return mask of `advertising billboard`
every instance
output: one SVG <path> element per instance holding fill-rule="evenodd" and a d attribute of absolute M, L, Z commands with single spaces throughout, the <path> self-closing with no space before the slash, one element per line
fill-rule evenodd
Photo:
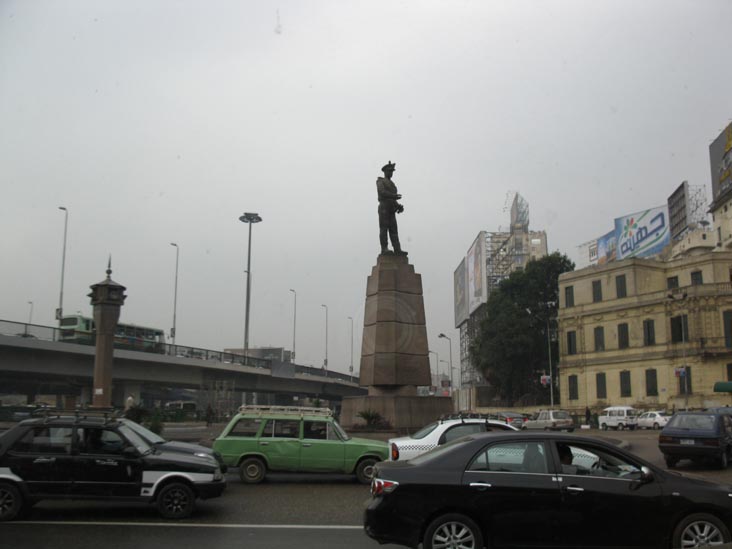
<path fill-rule="evenodd" d="M 675 240 L 682 236 L 689 226 L 689 217 L 688 213 L 689 197 L 689 189 L 688 182 L 684 181 L 669 197 L 667 201 L 669 216 L 669 221 L 671 238 Z"/>
<path fill-rule="evenodd" d="M 615 219 L 616 258 L 620 260 L 631 257 L 648 257 L 659 253 L 670 241 L 670 229 L 668 209 L 667 205 L 641 211 Z"/>
<path fill-rule="evenodd" d="M 712 182 L 712 192 L 714 201 L 732 186 L 732 123 L 730 123 L 720 135 L 714 140 L 710 146 L 710 159 Z"/>
<path fill-rule="evenodd" d="M 597 239 L 597 252 L 596 250 L 597 259 L 596 264 L 603 265 L 616 259 L 616 254 L 617 242 L 616 231 L 612 230 Z"/>
<path fill-rule="evenodd" d="M 485 273 L 485 232 L 481 230 L 470 248 L 468 252 L 466 264 L 467 271 L 468 291 L 468 312 L 471 313 L 479 306 L 487 301 L 487 293 Z"/>
<path fill-rule="evenodd" d="M 466 260 L 464 257 L 454 272 L 454 305 L 455 325 L 456 329 L 468 319 L 467 282 Z"/>
<path fill-rule="evenodd" d="M 597 264 L 598 256 L 598 239 L 594 239 L 577 246 L 578 252 L 578 260 L 576 263 L 576 268 L 579 269 Z"/>

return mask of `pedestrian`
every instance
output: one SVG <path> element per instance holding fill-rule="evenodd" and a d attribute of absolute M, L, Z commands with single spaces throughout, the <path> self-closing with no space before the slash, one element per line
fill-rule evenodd
<path fill-rule="evenodd" d="M 206 420 L 206 425 L 210 427 L 213 421 L 214 412 L 210 404 L 208 404 L 205 414 Z"/>
<path fill-rule="evenodd" d="M 591 412 L 588 406 L 586 406 L 585 413 L 585 422 L 589 427 L 591 424 Z"/>

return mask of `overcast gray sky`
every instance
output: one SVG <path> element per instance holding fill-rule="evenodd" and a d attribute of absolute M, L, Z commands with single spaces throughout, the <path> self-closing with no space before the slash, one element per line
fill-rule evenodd
<path fill-rule="evenodd" d="M 26 321 L 33 300 L 33 323 L 51 325 L 59 295 L 64 205 L 70 211 L 64 311 L 90 313 L 88 286 L 104 278 L 108 254 L 112 253 L 114 279 L 129 289 L 121 321 L 171 329 L 176 241 L 180 247 L 177 343 L 214 349 L 242 346 L 243 337 L 247 227 L 237 220 L 244 210 L 258 212 L 265 220 L 253 228 L 250 345 L 292 346 L 293 287 L 298 295 L 297 362 L 321 366 L 325 350 L 325 303 L 329 308 L 329 368 L 346 373 L 350 354 L 350 315 L 355 321 L 355 366 L 358 370 L 366 279 L 379 251 L 375 179 L 388 159 L 397 162 L 396 182 L 407 210 L 399 218 L 401 240 L 423 281 L 430 347 L 447 360 L 447 342 L 436 337 L 442 331 L 451 336 L 457 364 L 459 339 L 453 319 L 453 272 L 479 230 L 497 230 L 508 225 L 507 194 L 518 190 L 531 205 L 531 228 L 547 230 L 549 247 L 576 258 L 576 245 L 611 230 L 614 217 L 662 204 L 682 180 L 705 186 L 711 200 L 708 146 L 732 117 L 729 41 L 732 2 L 726 1 L 343 1 L 198 1 L 2 0 L 0 10 L 0 319 Z"/>

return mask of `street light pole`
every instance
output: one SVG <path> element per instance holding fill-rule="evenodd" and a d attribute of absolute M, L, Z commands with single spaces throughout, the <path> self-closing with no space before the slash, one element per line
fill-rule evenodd
<path fill-rule="evenodd" d="M 56 319 L 60 321 L 63 314 L 63 293 L 64 285 L 65 263 L 67 236 L 68 215 L 68 211 L 66 207 L 60 206 L 58 209 L 64 211 L 65 216 L 64 227 L 64 232 L 62 254 L 61 279 L 60 289 L 59 306 L 56 312 Z"/>
<path fill-rule="evenodd" d="M 249 340 L 250 299 L 251 283 L 251 245 L 252 225 L 262 221 L 262 218 L 256 213 L 246 212 L 241 216 L 240 215 L 239 220 L 249 225 L 247 263 L 247 278 L 246 299 L 245 320 L 244 343 L 244 358 L 246 364 L 248 362 Z"/>
<path fill-rule="evenodd" d="M 31 325 L 32 323 L 33 309 L 34 305 L 33 301 L 28 301 L 27 303 L 30 305 L 29 316 L 28 324 Z"/>
<path fill-rule="evenodd" d="M 353 346 L 354 342 L 353 331 L 353 318 L 349 316 L 348 319 L 350 320 L 351 336 L 351 352 L 350 359 L 349 372 L 349 376 L 352 377 L 353 375 Z"/>
<path fill-rule="evenodd" d="M 179 246 L 175 243 L 170 243 L 171 246 L 175 247 L 176 251 L 176 265 L 175 270 L 174 293 L 174 300 L 173 321 L 173 325 L 171 331 L 172 344 L 175 346 L 176 332 L 177 303 L 178 272 L 179 262 Z"/>
<path fill-rule="evenodd" d="M 428 353 L 433 354 L 436 356 L 436 363 L 435 361 L 436 367 L 435 376 L 438 382 L 439 382 L 439 354 L 436 352 L 428 349 Z"/>
<path fill-rule="evenodd" d="M 450 375 L 450 379 L 453 392 L 455 387 L 454 385 L 454 381 L 452 361 L 452 359 L 451 338 L 447 336 L 443 333 L 440 333 L 438 337 L 447 339 L 449 343 L 449 351 L 450 355 L 449 357 Z"/>
<path fill-rule="evenodd" d="M 295 362 L 296 352 L 296 328 L 297 306 L 297 292 L 293 289 L 288 290 L 293 293 L 294 297 L 294 301 L 293 324 L 293 338 L 291 359 L 293 363 Z"/>
<path fill-rule="evenodd" d="M 550 383 L 550 405 L 553 410 L 554 407 L 554 390 L 553 392 L 554 380 L 552 370 L 551 344 L 550 327 L 550 321 L 548 313 L 547 316 L 546 322 L 547 326 L 547 336 L 548 356 Z"/>
<path fill-rule="evenodd" d="M 325 353 L 324 366 L 326 377 L 328 372 L 328 309 L 327 305 L 323 304 L 322 303 L 321 307 L 325 308 Z"/>

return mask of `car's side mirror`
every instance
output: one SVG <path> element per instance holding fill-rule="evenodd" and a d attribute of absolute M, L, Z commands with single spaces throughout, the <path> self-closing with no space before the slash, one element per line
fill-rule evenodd
<path fill-rule="evenodd" d="M 640 481 L 643 483 L 648 483 L 653 481 L 654 479 L 654 475 L 651 469 L 645 466 L 641 466 L 641 472 Z"/>
<path fill-rule="evenodd" d="M 137 457 L 138 453 L 136 449 L 132 446 L 125 446 L 122 451 L 122 455 L 125 457 Z"/>

